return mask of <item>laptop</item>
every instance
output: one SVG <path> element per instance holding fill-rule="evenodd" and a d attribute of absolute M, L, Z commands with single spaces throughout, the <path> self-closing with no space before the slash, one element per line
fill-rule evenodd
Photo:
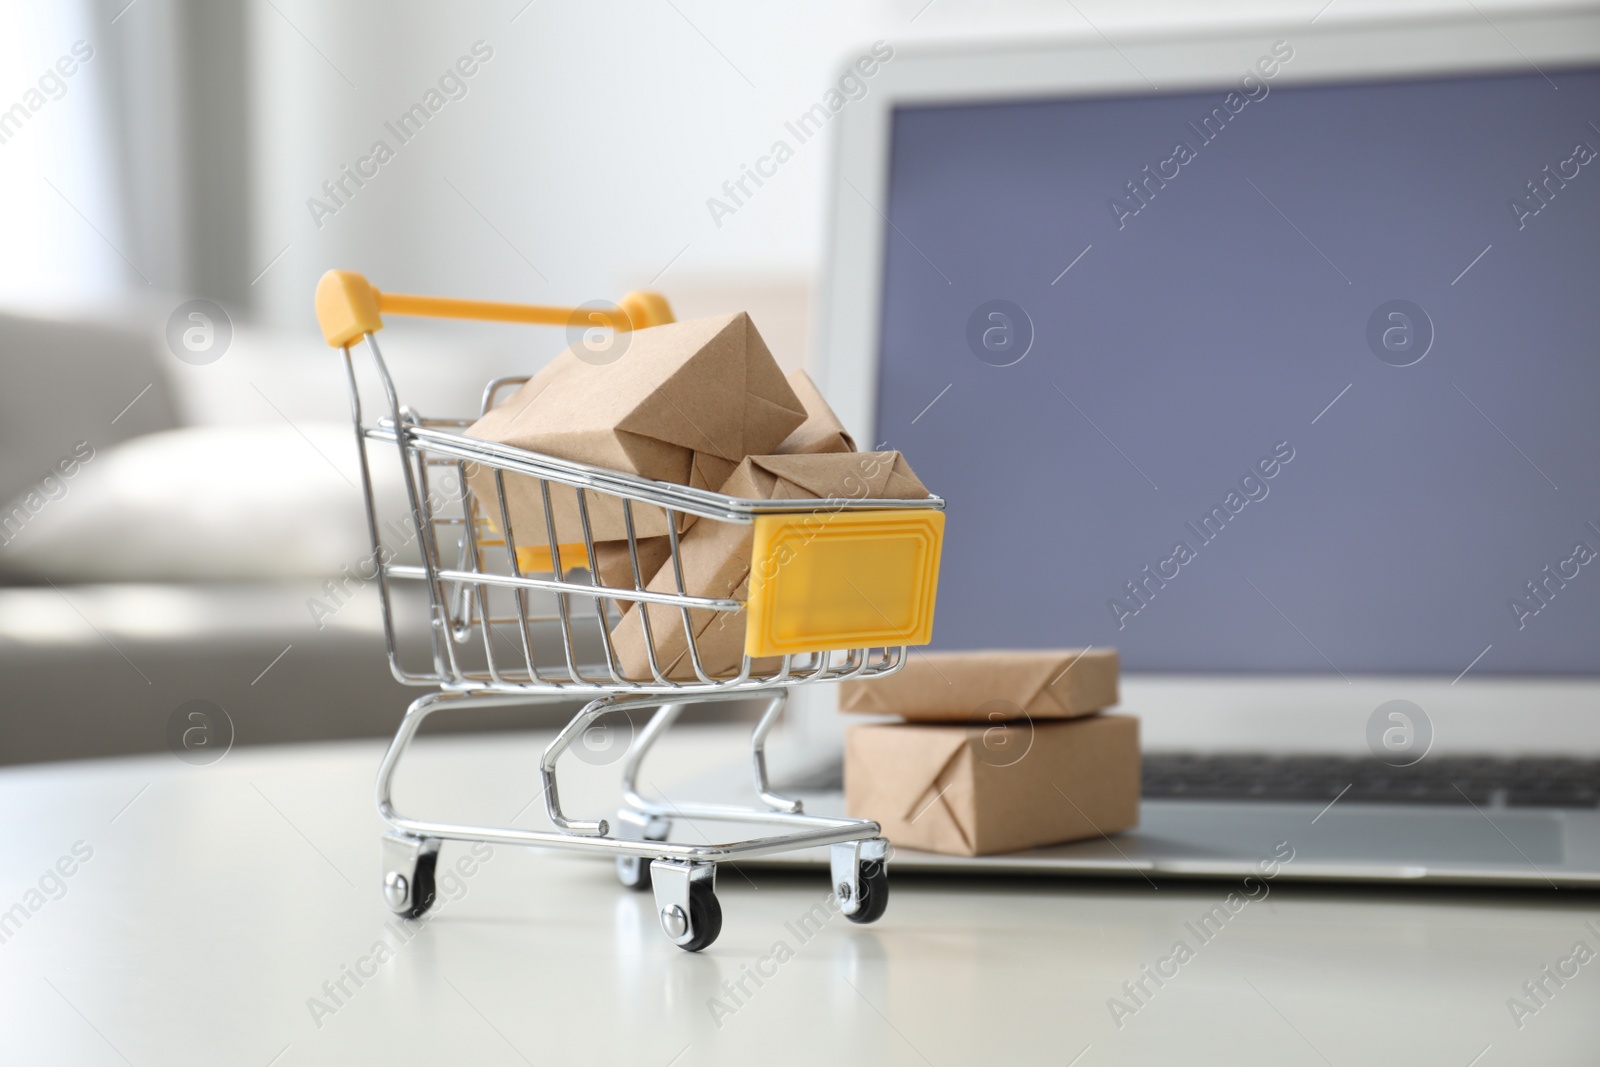
<path fill-rule="evenodd" d="M 1289 851 L 1280 878 L 1569 887 L 1600 885 L 1600 298 L 1600 13 L 1568 10 L 1339 24 L 1332 16 L 1216 33 L 895 49 L 835 116 L 830 235 L 814 372 L 859 442 L 903 451 L 949 509 L 933 649 L 1116 647 L 1125 670 L 1120 709 L 1142 719 L 1144 796 L 1138 830 L 1019 854 L 966 858 L 896 850 L 895 871 L 1240 878 Z M 833 693 L 795 693 L 807 750 L 831 755 L 793 764 L 781 782 L 816 811 L 842 811 Z"/>

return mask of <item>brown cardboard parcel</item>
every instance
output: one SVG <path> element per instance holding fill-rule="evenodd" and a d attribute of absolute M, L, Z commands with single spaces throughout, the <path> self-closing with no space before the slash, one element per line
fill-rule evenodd
<path fill-rule="evenodd" d="M 721 489 L 727 495 L 749 499 L 879 498 L 917 500 L 929 495 L 899 452 L 810 454 L 748 457 Z M 753 527 L 702 520 L 679 540 L 684 588 L 690 595 L 746 600 L 753 545 Z M 689 610 L 689 619 L 703 668 L 709 677 L 736 674 L 742 665 L 746 613 Z M 679 607 L 649 605 L 648 619 L 659 666 L 665 676 L 677 680 L 696 678 Z M 638 605 L 629 609 L 611 633 L 615 651 L 627 678 L 650 679 L 645 635 Z M 662 568 L 647 585 L 651 591 L 677 592 L 676 576 L 670 564 Z"/>
<path fill-rule="evenodd" d="M 851 452 L 856 450 L 855 442 L 804 370 L 797 370 L 788 375 L 786 380 L 802 403 L 806 413 L 806 421 L 772 451 L 776 454 L 809 454 Z"/>
<path fill-rule="evenodd" d="M 598 584 L 619 589 L 635 589 L 634 564 L 626 539 L 618 541 L 596 542 L 594 578 Z M 638 538 L 635 543 L 638 559 L 639 583 L 644 586 L 671 557 L 671 539 L 667 536 Z M 576 558 L 581 562 L 585 557 L 580 546 Z"/>
<path fill-rule="evenodd" d="M 1014 851 L 1114 833 L 1137 826 L 1140 786 L 1138 720 L 1114 713 L 1067 720 L 991 725 L 892 723 L 856 726 L 848 731 L 844 769 L 847 813 L 852 817 L 875 819 L 894 845 L 957 855 L 983 855 Z"/>
<path fill-rule="evenodd" d="M 642 329 L 633 334 L 623 355 L 608 364 L 593 364 L 569 349 L 465 431 L 469 436 L 661 481 L 716 490 L 746 456 L 769 453 L 805 422 L 807 413 L 746 313 L 740 313 Z M 537 478 L 507 475 L 506 501 L 515 538 L 520 545 L 548 545 L 544 508 Z M 624 540 L 628 535 L 620 499 L 585 494 L 592 538 L 599 541 Z M 550 508 L 559 544 L 582 543 L 583 535 L 576 490 L 552 484 Z M 468 482 L 493 526 L 500 526 L 493 470 L 469 465 Z M 651 506 L 632 507 L 638 538 L 667 534 L 666 512 Z"/>
<path fill-rule="evenodd" d="M 899 715 L 907 720 L 933 722 L 968 721 L 988 722 L 1022 718 L 1070 718 L 1090 714 L 1118 703 L 1119 658 L 1115 649 L 1037 651 L 990 651 L 923 653 L 911 657 L 902 671 L 885 678 L 841 683 L 840 710 L 850 712 Z"/>
<path fill-rule="evenodd" d="M 853 452 L 855 448 L 853 440 L 804 370 L 795 370 L 786 379 L 802 403 L 806 416 L 805 422 L 773 449 L 775 454 L 784 455 Z M 626 540 L 596 542 L 596 578 L 599 584 L 614 588 L 635 589 L 632 561 Z M 641 582 L 648 582 L 670 557 L 670 538 L 662 536 L 636 539 Z M 586 555 L 579 545 L 574 553 L 563 550 L 562 557 L 566 566 L 585 566 Z M 693 526 L 692 516 L 684 526 Z"/>

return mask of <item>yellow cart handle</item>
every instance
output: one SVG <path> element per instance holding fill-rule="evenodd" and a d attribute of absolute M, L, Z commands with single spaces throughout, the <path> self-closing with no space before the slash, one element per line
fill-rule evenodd
<path fill-rule="evenodd" d="M 314 303 L 319 324 L 328 344 L 336 349 L 350 344 L 365 334 L 383 329 L 382 314 L 421 316 L 553 325 L 602 326 L 621 332 L 674 322 L 673 314 L 664 296 L 647 290 L 627 293 L 618 304 L 619 315 L 604 308 L 574 308 L 485 301 L 380 292 L 358 272 L 330 270 L 318 282 Z"/>

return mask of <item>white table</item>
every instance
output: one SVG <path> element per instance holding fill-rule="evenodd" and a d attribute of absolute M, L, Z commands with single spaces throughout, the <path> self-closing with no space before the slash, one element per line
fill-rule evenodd
<path fill-rule="evenodd" d="M 0 771 L 0 812 L 6 827 L 0 906 L 39 904 L 0 945 L 0 1064 L 256 1065 L 633 1063 L 1075 1064 L 1081 1067 L 1133 1063 L 1503 1065 L 1596 1063 L 1600 1049 L 1600 960 L 1589 963 L 1518 1029 L 1506 1002 L 1581 940 L 1600 950 L 1600 901 L 1577 893 L 1481 894 L 1276 887 L 1218 934 L 1118 1027 L 1107 1002 L 1159 960 L 1226 891 L 1223 885 L 895 879 L 887 917 L 869 928 L 835 917 L 802 942 L 793 927 L 827 892 L 823 878 L 756 869 L 721 871 L 722 938 L 700 956 L 674 949 L 656 929 L 650 896 L 621 890 L 608 862 L 504 848 L 441 893 L 457 895 L 402 939 L 381 900 L 371 782 L 382 746 L 367 742 L 234 751 L 214 766 L 194 767 L 165 756 Z M 504 735 L 422 741 L 401 777 L 397 801 L 420 814 L 544 824 L 535 781 L 540 735 Z M 660 784 L 738 756 L 743 736 L 726 728 L 685 726 L 662 742 Z M 609 808 L 616 769 L 574 765 L 562 788 L 569 810 L 586 815 Z M 60 861 L 64 893 L 27 896 Z M 757 964 L 770 975 L 735 998 L 726 989 Z M 469 851 L 446 843 L 441 872 Z M 761 963 L 781 940 L 793 956 Z M 346 968 L 369 972 L 358 987 Z"/>

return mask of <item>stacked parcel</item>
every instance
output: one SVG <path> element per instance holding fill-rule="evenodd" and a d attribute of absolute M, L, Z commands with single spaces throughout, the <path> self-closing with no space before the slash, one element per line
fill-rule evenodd
<path fill-rule="evenodd" d="M 841 687 L 841 711 L 896 716 L 905 721 L 855 726 L 848 732 L 845 761 L 846 803 L 850 816 L 874 819 L 896 845 L 961 855 L 1002 853 L 1115 833 L 1137 826 L 1140 776 L 1137 718 L 1101 713 L 1118 702 L 1119 659 L 1115 650 L 1001 651 L 914 654 L 901 673 L 867 683 L 845 682 Z"/>

